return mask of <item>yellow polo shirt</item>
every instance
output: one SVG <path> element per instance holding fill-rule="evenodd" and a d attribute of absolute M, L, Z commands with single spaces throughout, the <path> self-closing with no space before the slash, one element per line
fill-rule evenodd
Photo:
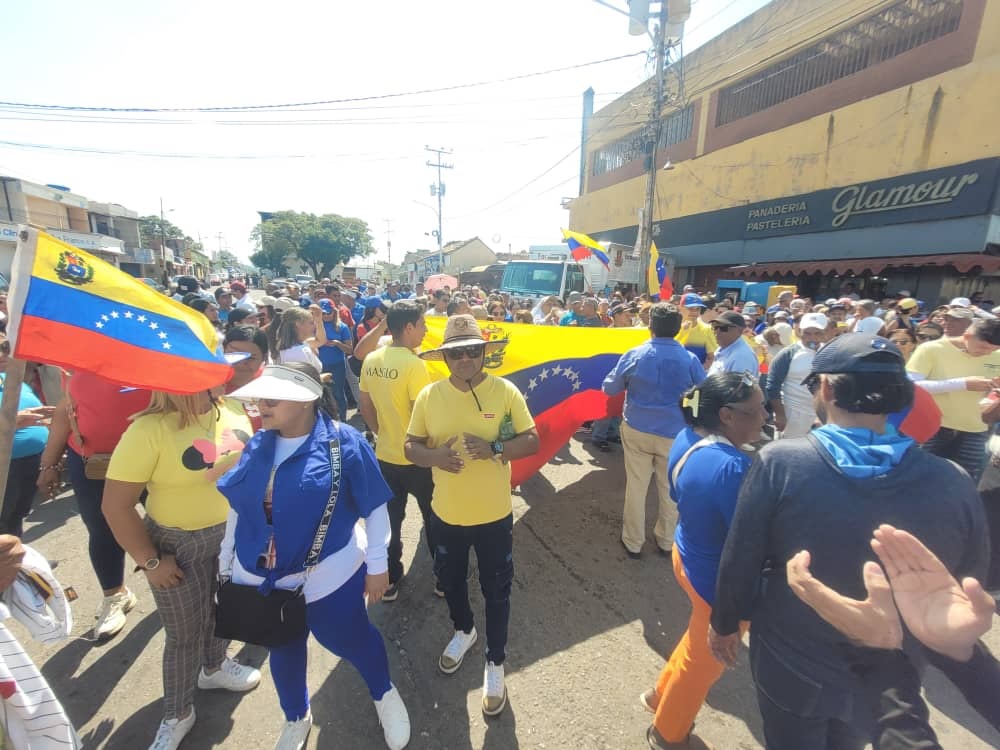
<path fill-rule="evenodd" d="M 979 376 L 994 378 L 1000 376 L 1000 351 L 980 357 L 972 356 L 958 348 L 943 337 L 937 340 L 921 343 L 915 350 L 907 364 L 907 369 L 929 380 L 943 380 L 962 377 Z M 985 396 L 983 392 L 962 390 L 950 392 L 931 394 L 942 412 L 941 427 L 967 432 L 985 432 L 989 427 L 981 420 L 978 402 Z"/>
<path fill-rule="evenodd" d="M 389 345 L 376 350 L 363 360 L 359 389 L 369 394 L 377 412 L 379 429 L 376 447 L 376 457 L 385 462 L 400 465 L 412 464 L 405 457 L 403 446 L 410 420 L 412 404 L 420 392 L 430 381 L 426 365 L 415 353 L 405 347 Z"/>

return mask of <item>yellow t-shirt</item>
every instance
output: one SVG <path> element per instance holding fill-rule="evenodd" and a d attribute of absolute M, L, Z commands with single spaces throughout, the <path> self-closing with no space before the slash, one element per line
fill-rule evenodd
<path fill-rule="evenodd" d="M 714 354 L 719 347 L 714 333 L 710 325 L 698 319 L 693 326 L 682 328 L 675 337 L 677 342 L 696 355 L 703 364 L 708 354 Z"/>
<path fill-rule="evenodd" d="M 387 346 L 379 349 L 367 356 L 363 362 L 359 387 L 361 391 L 368 392 L 375 406 L 378 417 L 379 432 L 376 447 L 376 457 L 385 462 L 400 465 L 410 465 L 404 454 L 403 444 L 410 420 L 411 406 L 424 386 L 430 383 L 430 378 L 424 361 L 410 350 L 400 346 Z"/>
<path fill-rule="evenodd" d="M 958 348 L 947 340 L 943 339 L 921 343 L 916 349 L 907 364 L 907 369 L 929 380 L 941 380 L 973 376 L 1000 377 L 1000 352 L 978 357 L 972 356 Z M 942 427 L 967 432 L 984 432 L 989 428 L 982 421 L 978 404 L 985 394 L 980 392 L 963 390 L 932 394 L 942 413 L 941 421 Z"/>
<path fill-rule="evenodd" d="M 251 426 L 241 403 L 226 399 L 217 421 L 214 409 L 194 423 L 180 430 L 178 414 L 152 414 L 139 417 L 126 430 L 114 451 L 107 474 L 108 479 L 145 484 L 148 492 L 145 512 L 159 525 L 193 531 L 224 523 L 229 510 L 228 502 L 216 488 L 216 481 L 233 464 L 252 434 Z"/>
<path fill-rule="evenodd" d="M 508 439 L 534 428 L 534 422 L 522 394 L 513 384 L 502 378 L 489 376 L 475 388 L 475 394 L 458 390 L 448 379 L 437 381 L 422 390 L 416 400 L 408 429 L 410 435 L 427 439 L 427 446 L 434 448 L 457 436 L 454 446 L 465 462 L 463 469 L 456 474 L 433 468 L 434 490 L 432 505 L 435 514 L 448 524 L 462 526 L 485 524 L 501 519 L 511 513 L 510 465 L 498 459 L 472 460 L 464 449 L 463 434 L 467 432 L 490 442 Z"/>

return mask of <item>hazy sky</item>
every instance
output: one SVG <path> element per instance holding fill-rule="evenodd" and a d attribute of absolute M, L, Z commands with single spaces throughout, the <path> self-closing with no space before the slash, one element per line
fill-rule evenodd
<path fill-rule="evenodd" d="M 247 111 L 131 113 L 25 109 L 0 104 L 0 174 L 65 185 L 92 200 L 119 203 L 142 214 L 159 213 L 161 196 L 170 219 L 212 251 L 222 246 L 246 258 L 258 210 L 295 210 L 356 216 L 368 221 L 381 259 L 386 257 L 386 219 L 391 220 L 394 261 L 409 249 L 435 247 L 436 203 L 428 188 L 435 179 L 424 145 L 452 148 L 443 213 L 445 242 L 479 236 L 497 252 L 559 242 L 568 217 L 559 200 L 578 193 L 581 92 L 592 85 L 598 108 L 645 80 L 651 72 L 645 54 L 590 67 L 438 93 L 388 95 L 492 81 L 646 51 L 649 38 L 628 36 L 626 17 L 592 0 L 430 0 L 403 2 L 173 0 L 169 2 L 33 0 L 6 4 L 0 39 L 7 66 L 0 88 L 1 101 L 91 107 L 177 109 L 287 104 L 374 97 L 363 101 Z M 684 46 L 688 51 L 765 4 L 767 0 L 695 0 Z M 624 11 L 626 0 L 606 0 Z"/>

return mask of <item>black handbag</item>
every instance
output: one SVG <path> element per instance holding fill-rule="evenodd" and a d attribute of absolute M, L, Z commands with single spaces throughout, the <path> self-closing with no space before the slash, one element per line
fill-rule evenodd
<path fill-rule="evenodd" d="M 236 640 L 267 647 L 280 646 L 307 635 L 306 603 L 302 585 L 295 590 L 272 589 L 267 595 L 261 593 L 256 585 L 243 585 L 227 580 L 221 583 L 216 595 L 214 635 L 219 638 Z M 341 478 L 341 458 L 339 438 L 335 435 L 330 442 L 331 487 L 329 498 L 304 566 L 306 572 L 317 564 L 338 498 Z"/>

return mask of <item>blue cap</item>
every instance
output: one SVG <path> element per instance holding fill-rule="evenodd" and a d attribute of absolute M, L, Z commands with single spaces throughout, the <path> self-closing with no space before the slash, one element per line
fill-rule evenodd
<path fill-rule="evenodd" d="M 684 295 L 681 301 L 682 306 L 687 307 L 706 307 L 705 303 L 699 295 L 691 293 Z"/>
<path fill-rule="evenodd" d="M 897 345 L 884 337 L 859 332 L 843 334 L 835 338 L 820 349 L 813 358 L 810 375 L 802 382 L 805 386 L 816 374 L 859 373 L 892 373 L 906 378 L 905 360 Z M 872 357 L 872 355 L 883 352 L 889 356 Z"/>
<path fill-rule="evenodd" d="M 334 312 L 333 306 L 330 300 L 324 299 L 318 303 L 320 308 L 322 312 L 326 314 L 330 314 Z"/>
<path fill-rule="evenodd" d="M 377 308 L 383 305 L 385 301 L 381 297 L 375 296 L 369 296 L 364 299 L 364 307 L 367 309 Z"/>
<path fill-rule="evenodd" d="M 301 308 L 307 309 L 313 304 L 311 299 L 307 296 L 300 296 L 299 300 L 299 304 Z"/>

